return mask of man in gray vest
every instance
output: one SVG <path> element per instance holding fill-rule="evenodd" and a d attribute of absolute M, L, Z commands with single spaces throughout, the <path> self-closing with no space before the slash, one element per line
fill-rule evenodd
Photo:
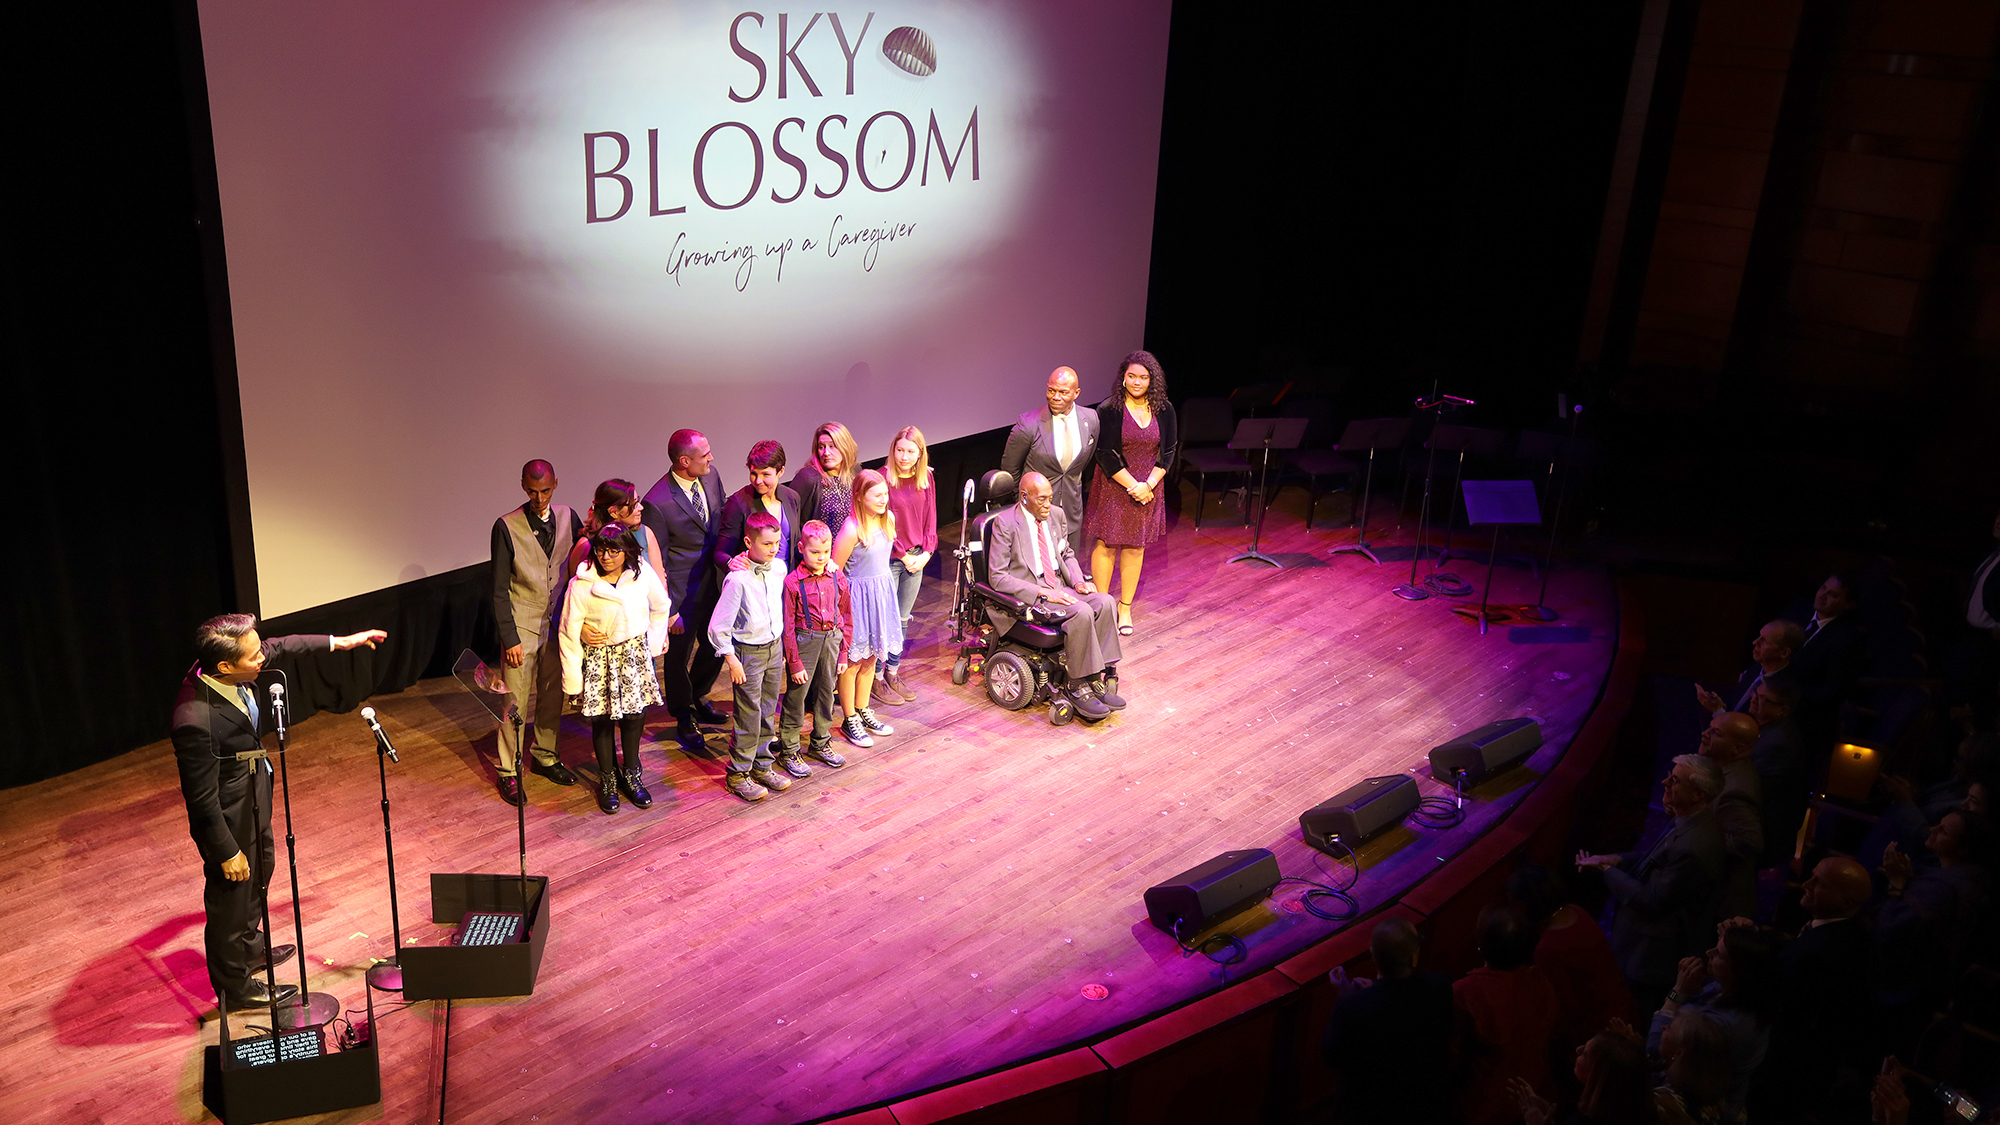
<path fill-rule="evenodd" d="M 568 577 L 563 566 L 583 526 L 573 509 L 552 503 L 557 481 L 553 467 L 546 460 L 533 460 L 523 466 L 521 483 L 528 502 L 497 519 L 492 530 L 492 577 L 494 612 L 501 645 L 506 685 L 524 721 L 533 723 L 532 770 L 564 787 L 574 784 L 575 777 L 558 759 L 556 749 L 562 703 L 559 660 L 555 648 L 555 612 Z M 500 793 L 510 804 L 521 805 L 525 800 L 518 771 L 522 727 L 503 721 L 498 732 Z"/>

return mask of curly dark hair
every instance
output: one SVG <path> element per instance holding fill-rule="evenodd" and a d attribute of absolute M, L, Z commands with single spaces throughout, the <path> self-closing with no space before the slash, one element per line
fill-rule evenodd
<path fill-rule="evenodd" d="M 1128 354 L 1118 365 L 1112 400 L 1122 413 L 1125 400 L 1123 379 L 1126 370 L 1133 365 L 1143 366 L 1149 374 L 1149 385 L 1147 397 L 1149 407 L 1156 415 L 1168 402 L 1167 385 L 1163 369 L 1155 356 L 1147 350 L 1137 350 Z"/>

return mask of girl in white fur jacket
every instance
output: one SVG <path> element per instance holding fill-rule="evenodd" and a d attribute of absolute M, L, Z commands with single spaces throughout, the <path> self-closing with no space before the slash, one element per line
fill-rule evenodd
<path fill-rule="evenodd" d="M 649 808 L 653 801 L 643 784 L 639 753 L 646 707 L 663 702 L 651 659 L 664 651 L 671 612 L 669 596 L 659 576 L 648 566 L 630 529 L 615 523 L 605 525 L 594 540 L 592 557 L 581 564 L 565 595 L 559 641 L 564 695 L 578 699 L 580 712 L 590 719 L 599 772 L 599 805 L 606 814 L 617 812 L 621 790 L 636 808 Z M 585 624 L 604 636 L 604 643 L 586 647 L 581 640 Z M 623 770 L 614 762 L 614 731 L 623 750 Z"/>

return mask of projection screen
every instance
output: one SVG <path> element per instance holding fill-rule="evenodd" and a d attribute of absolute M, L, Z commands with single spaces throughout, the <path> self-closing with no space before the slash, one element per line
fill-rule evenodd
<path fill-rule="evenodd" d="M 261 606 L 268 617 L 483 561 L 493 518 L 520 502 L 519 465 L 538 456 L 556 464 L 560 501 L 583 509 L 597 480 L 623 476 L 645 489 L 667 470 L 666 436 L 685 426 L 710 435 L 727 491 L 742 485 L 747 446 L 767 436 L 785 443 L 794 471 L 818 422 L 840 419 L 875 458 L 900 426 L 917 424 L 933 442 L 1000 426 L 1039 402 L 1041 381 L 1059 363 L 1078 368 L 1087 402 L 1111 392 L 1117 359 L 1142 341 L 1169 13 L 1167 0 L 920 0 L 836 10 L 687 2 L 200 0 L 198 7 L 221 199 Z"/>

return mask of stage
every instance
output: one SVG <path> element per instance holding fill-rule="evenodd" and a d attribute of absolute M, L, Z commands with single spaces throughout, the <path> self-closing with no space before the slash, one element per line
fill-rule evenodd
<path fill-rule="evenodd" d="M 1598 699 L 1618 643 L 1617 595 L 1604 572 L 1562 566 L 1548 589 L 1562 629 L 1478 632 L 1441 598 L 1410 604 L 1389 593 L 1410 564 L 1326 554 L 1351 528 L 1304 529 L 1295 489 L 1273 514 L 1262 538 L 1287 569 L 1226 561 L 1251 535 L 1213 500 L 1203 528 L 1180 516 L 1151 552 L 1121 670 L 1130 708 L 1099 725 L 1050 726 L 1043 707 L 1010 714 L 948 679 L 950 571 L 927 578 L 904 666 L 921 699 L 876 711 L 897 730 L 833 769 L 751 806 L 721 790 L 726 730 L 693 755 L 671 742 L 672 721 L 656 710 L 645 755 L 655 806 L 601 815 L 587 781 L 567 790 L 527 777 L 529 872 L 552 879 L 550 938 L 533 996 L 451 1004 L 429 1001 L 380 1016 L 383 1104 L 325 1120 L 437 1121 L 487 1121 L 797 1123 L 876 1106 L 1112 1035 L 1290 958 L 1346 926 L 1299 909 L 1297 882 L 1225 928 L 1247 943 L 1248 961 L 1228 968 L 1186 955 L 1144 919 L 1143 890 L 1228 849 L 1271 848 L 1285 875 L 1341 884 L 1355 873 L 1302 843 L 1297 815 L 1366 776 L 1419 771 L 1428 748 L 1498 717 L 1535 716 L 1548 740 L 1527 764 L 1470 793 L 1465 824 L 1446 830 L 1401 827 L 1365 848 L 1355 895 L 1365 916 L 1391 902 L 1491 829 L 1556 763 Z M 201 948 L 201 875 L 165 741 L 57 779 L 1 793 L 9 925 L 0 945 L 17 975 L 8 997 L 0 1113 L 14 1121 L 201 1121 L 201 1045 L 217 1039 Z M 361 1008 L 364 970 L 391 945 L 374 743 L 355 714 L 321 714 L 293 728 L 290 777 L 312 987 Z M 450 931 L 427 920 L 429 873 L 516 871 L 514 812 L 495 794 L 492 723 L 455 681 L 440 678 L 371 701 L 404 756 L 389 772 L 405 942 L 439 944 Z M 1538 585 L 1527 568 L 1500 567 L 1492 583 L 1495 603 L 1534 602 Z M 289 940 L 291 909 L 281 846 L 271 905 L 278 940 Z M 562 758 L 578 768 L 592 760 L 587 727 L 567 718 Z M 1373 539 L 1408 544 L 1378 506 Z M 1541 555 L 1542 532 L 1524 530 L 1507 548 Z M 1461 559 L 1448 568 L 1479 585 L 1487 568 Z M 1450 792 L 1421 772 L 1424 795 Z"/>

